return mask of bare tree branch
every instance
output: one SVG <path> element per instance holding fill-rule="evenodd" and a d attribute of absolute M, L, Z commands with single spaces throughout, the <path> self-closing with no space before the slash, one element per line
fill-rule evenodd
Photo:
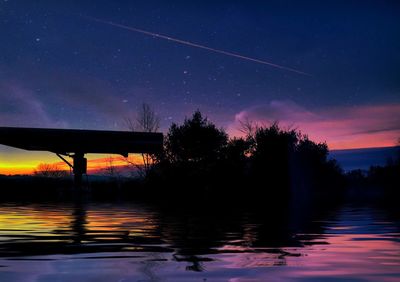
<path fill-rule="evenodd" d="M 247 117 L 243 120 L 239 120 L 239 125 L 240 123 L 239 130 L 239 131 L 245 134 L 245 135 L 249 137 L 254 135 L 257 130 L 260 127 L 258 123 L 251 120 Z"/>
<path fill-rule="evenodd" d="M 134 120 L 128 117 L 124 119 L 127 127 L 130 131 L 151 132 L 157 132 L 160 127 L 160 119 L 152 108 L 147 104 L 143 103 L 141 108 L 139 112 Z M 143 164 L 136 164 L 128 158 L 124 158 L 128 164 L 133 166 L 137 168 L 139 175 L 143 177 L 147 175 L 151 168 L 153 164 L 157 162 L 157 159 L 155 155 L 146 153 L 141 154 Z"/>
<path fill-rule="evenodd" d="M 52 164 L 42 163 L 37 166 L 33 173 L 36 176 L 50 178 L 63 178 L 68 176 L 68 172 L 59 168 L 60 167 L 56 164 Z"/>

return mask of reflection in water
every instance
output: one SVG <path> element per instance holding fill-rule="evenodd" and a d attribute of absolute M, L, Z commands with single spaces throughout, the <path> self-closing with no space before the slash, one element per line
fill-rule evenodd
<path fill-rule="evenodd" d="M 73 242 L 77 244 L 78 243 L 82 243 L 82 240 L 86 234 L 86 223 L 87 225 L 86 216 L 86 210 L 83 206 L 81 202 L 76 202 L 73 210 L 71 224 L 71 234 L 72 234 L 74 238 Z"/>
<path fill-rule="evenodd" d="M 397 280 L 400 276 L 400 248 L 399 223 L 382 211 L 371 208 L 356 208 L 344 207 L 338 210 L 324 213 L 318 211 L 319 217 L 278 214 L 267 210 L 250 211 L 216 210 L 210 209 L 206 212 L 200 209 L 168 209 L 130 203 L 118 204 L 90 203 L 77 202 L 69 204 L 35 204 L 23 205 L 19 203 L 2 204 L 0 211 L 0 281 L 53 281 L 63 277 L 63 281 L 79 280 L 114 281 L 196 281 L 258 281 L 271 278 L 287 280 L 294 279 L 318 281 L 329 276 L 336 279 Z"/>

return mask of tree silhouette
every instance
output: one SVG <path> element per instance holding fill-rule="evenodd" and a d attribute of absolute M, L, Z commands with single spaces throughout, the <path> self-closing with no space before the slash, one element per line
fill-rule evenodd
<path fill-rule="evenodd" d="M 56 179 L 64 178 L 68 176 L 68 172 L 59 168 L 60 167 L 56 164 L 54 164 L 40 163 L 36 168 L 33 173 L 36 176 L 48 178 L 58 178 Z"/>
<path fill-rule="evenodd" d="M 134 132 L 136 131 L 143 132 L 148 132 L 150 133 L 159 131 L 160 125 L 160 119 L 156 112 L 152 109 L 150 105 L 143 103 L 142 106 L 135 119 L 129 117 L 125 118 L 125 122 L 128 129 Z M 138 170 L 139 176 L 146 177 L 149 173 L 153 166 L 159 159 L 155 154 L 143 153 L 141 155 L 143 164 L 138 164 L 133 161 L 129 158 L 126 158 L 126 162 L 130 165 L 134 166 Z"/>
<path fill-rule="evenodd" d="M 116 180 L 120 178 L 121 175 L 120 174 L 117 167 L 114 162 L 116 160 L 111 156 L 109 156 L 106 160 L 106 164 L 104 168 L 104 175 L 108 177 Z"/>
<path fill-rule="evenodd" d="M 172 124 L 167 135 L 165 145 L 167 157 L 170 162 L 191 162 L 214 161 L 218 159 L 224 147 L 228 141 L 228 137 L 224 130 L 216 128 L 216 127 L 213 123 L 209 122 L 207 118 L 203 118 L 200 111 L 196 111 L 190 119 L 185 119 L 183 125 Z"/>
<path fill-rule="evenodd" d="M 251 143 L 252 141 L 251 150 L 251 158 L 253 169 L 253 173 L 257 176 L 264 176 L 267 174 L 274 175 L 274 176 L 287 178 L 289 171 L 289 164 L 293 159 L 296 146 L 299 139 L 299 133 L 294 130 L 285 131 L 280 128 L 276 122 L 269 127 L 258 127 L 253 136 L 249 136 Z"/>

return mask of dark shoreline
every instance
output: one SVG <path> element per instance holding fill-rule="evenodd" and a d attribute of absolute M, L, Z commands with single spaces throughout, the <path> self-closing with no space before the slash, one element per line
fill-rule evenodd
<path fill-rule="evenodd" d="M 131 178 L 111 179 L 105 179 L 87 182 L 82 188 L 74 188 L 72 178 L 56 179 L 33 176 L 0 176 L 0 202 L 14 201 L 23 202 L 74 202 L 78 201 L 121 202 L 135 202 L 152 203 L 157 205 L 186 206 L 196 205 L 207 208 L 213 205 L 228 206 L 233 206 L 237 208 L 257 206 L 277 208 L 281 210 L 294 206 L 302 209 L 308 206 L 316 207 L 325 205 L 332 206 L 345 202 L 356 203 L 373 203 L 382 204 L 395 202 L 392 192 L 388 194 L 384 186 L 364 181 L 349 180 L 344 184 L 328 188 L 328 184 L 313 189 L 319 193 L 311 194 L 309 190 L 303 190 L 301 185 L 288 187 L 284 184 L 271 182 L 250 193 L 246 193 L 250 186 L 256 185 L 256 183 L 241 181 L 226 183 L 222 189 L 221 184 L 216 182 L 208 187 L 201 187 L 191 183 L 177 183 L 173 188 L 167 185 L 161 186 L 161 183 L 148 183 L 144 180 Z M 290 191 L 284 193 L 280 191 Z"/>

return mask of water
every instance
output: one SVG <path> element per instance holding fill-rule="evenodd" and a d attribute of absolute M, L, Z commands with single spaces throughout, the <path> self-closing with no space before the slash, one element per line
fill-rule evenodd
<path fill-rule="evenodd" d="M 3 203 L 0 208 L 0 281 L 203 281 L 251 282 L 256 281 L 319 281 L 323 280 L 338 281 L 400 281 L 400 229 L 398 219 L 382 209 L 370 207 L 353 207 L 348 205 L 329 210 L 303 213 L 265 210 L 250 211 L 226 208 L 215 209 L 202 207 L 182 208 L 172 208 L 130 203 L 107 204 L 101 203 L 73 203 L 39 204 Z"/>

